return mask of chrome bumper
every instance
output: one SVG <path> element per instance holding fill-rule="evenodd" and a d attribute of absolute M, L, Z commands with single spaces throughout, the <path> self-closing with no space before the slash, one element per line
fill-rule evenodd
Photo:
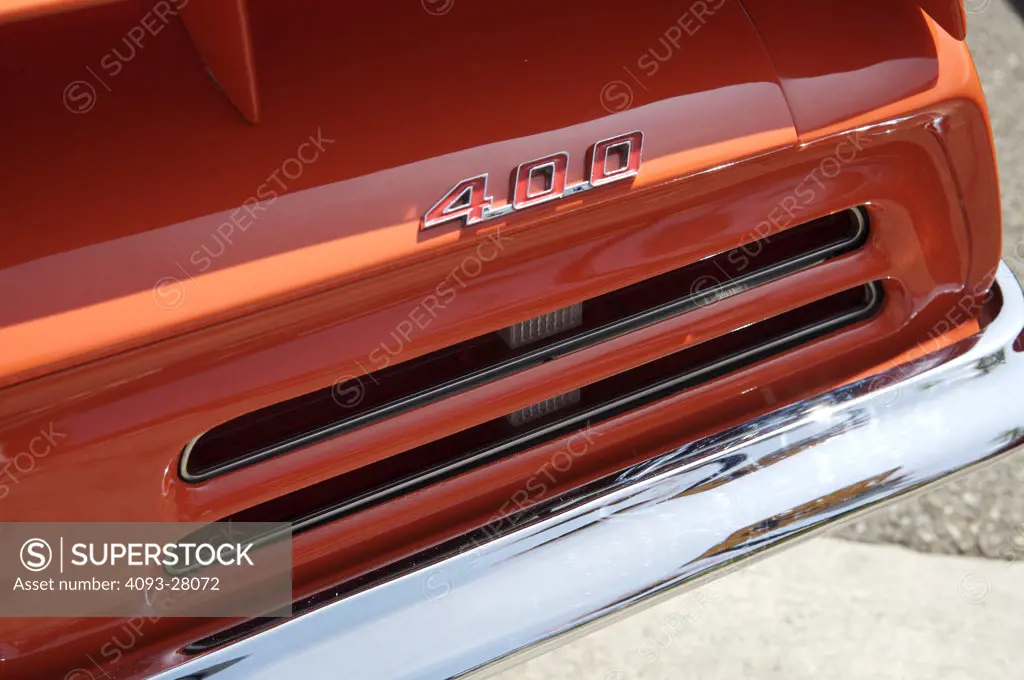
<path fill-rule="evenodd" d="M 996 274 L 1004 302 L 998 317 L 981 333 L 916 361 L 800 403 L 691 444 L 530 511 L 539 518 L 524 526 L 512 526 L 496 539 L 416 569 L 157 675 L 160 680 L 318 678 L 448 678 L 480 671 L 492 671 L 563 637 L 678 592 L 679 588 L 722 573 L 730 565 L 994 457 L 1024 438 L 1024 398 L 1014 398 L 1024 384 L 1024 358 L 1011 348 L 1024 326 L 1024 294 L 1005 263 Z"/>

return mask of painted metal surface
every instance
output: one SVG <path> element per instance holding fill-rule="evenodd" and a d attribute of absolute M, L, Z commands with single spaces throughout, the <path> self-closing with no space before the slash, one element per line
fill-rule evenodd
<path fill-rule="evenodd" d="M 966 320 L 994 276 L 1000 248 L 999 202 L 985 104 L 966 46 L 913 3 L 856 2 L 878 39 L 839 51 L 822 37 L 851 30 L 848 10 L 810 1 L 789 3 L 801 18 L 786 22 L 763 2 L 708 2 L 698 17 L 690 4 L 660 0 L 624 15 L 619 4 L 583 2 L 461 3 L 440 16 L 423 8 L 313 0 L 299 12 L 288 2 L 255 0 L 248 7 L 261 122 L 248 124 L 212 80 L 179 15 L 154 23 L 153 3 L 117 2 L 0 25 L 0 85 L 15 96 L 0 111 L 8 175 L 0 191 L 6 209 L 0 267 L 0 438 L 6 454 L 0 508 L 4 520 L 209 520 L 574 389 L 855 285 L 882 280 L 888 304 L 881 315 L 844 333 L 608 423 L 573 472 L 546 483 L 535 502 L 641 461 L 644 456 L 835 386 Z M 403 361 L 745 244 L 791 225 L 866 203 L 875 229 L 866 248 L 832 262 L 496 383 L 203 484 L 185 484 L 176 473 L 184 444 L 220 422 L 376 368 L 373 357 Z M 554 443 L 303 535 L 294 545 L 297 599 L 486 523 L 563 443 Z M 504 203 L 517 164 L 562 150 L 581 160 L 592 143 L 629 130 L 644 130 L 644 163 L 636 177 L 466 229 L 450 224 L 423 233 L 419 219 L 458 179 L 488 173 L 511 181 L 495 184 L 495 200 Z M 124 631 L 124 620 L 0 620 L 0 667 L 12 677 L 59 677 L 93 658 L 124 673 L 179 663 L 181 646 L 227 625 L 227 621 L 150 621 L 142 638 Z M 50 443 L 44 455 L 15 458 L 41 437 Z M 434 316 L 422 314 L 428 295 L 447 300 Z M 571 163 L 568 183 L 582 181 L 585 163 Z"/>
<path fill-rule="evenodd" d="M 500 661 L 514 664 L 530 651 L 589 624 L 609 621 L 750 558 L 803 537 L 835 521 L 991 459 L 1018 444 L 1024 436 L 1024 403 L 1000 398 L 1024 382 L 1024 359 L 1012 346 L 1024 328 L 1024 295 L 1008 266 L 998 272 L 1003 305 L 998 317 L 982 332 L 917 361 L 805 401 L 680 448 L 530 510 L 524 518 L 513 516 L 500 533 L 468 542 L 456 555 L 420 562 L 408 572 L 157 676 L 154 680 L 183 680 L 198 677 L 220 680 L 259 680 L 290 676 L 328 680 L 341 670 L 350 678 L 439 680 L 462 676 Z"/>

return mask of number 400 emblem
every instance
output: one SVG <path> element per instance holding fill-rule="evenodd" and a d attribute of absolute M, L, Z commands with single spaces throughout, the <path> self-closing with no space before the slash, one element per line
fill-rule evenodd
<path fill-rule="evenodd" d="M 519 165 L 514 174 L 508 204 L 498 208 L 493 208 L 493 198 L 487 194 L 488 178 L 487 173 L 460 181 L 424 215 L 422 228 L 426 229 L 460 219 L 468 226 L 527 208 L 636 176 L 639 171 L 642 159 L 643 134 L 639 130 L 596 142 L 587 152 L 587 179 L 574 185 L 567 185 L 567 172 L 570 160 L 569 152 L 559 152 Z"/>

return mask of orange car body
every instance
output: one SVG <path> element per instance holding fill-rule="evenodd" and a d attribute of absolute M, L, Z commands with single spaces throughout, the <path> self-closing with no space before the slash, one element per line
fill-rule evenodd
<path fill-rule="evenodd" d="M 866 322 L 594 426 L 600 436 L 587 456 L 528 500 L 537 503 L 670 449 L 921 354 L 972 332 L 999 264 L 1001 229 L 997 179 L 986 106 L 966 45 L 960 3 L 872 0 L 844 3 L 756 0 L 653 1 L 627 8 L 608 2 L 287 3 L 280 0 L 113 2 L 0 1 L 4 220 L 0 267 L 0 441 L 3 447 L 0 512 L 3 521 L 213 521 L 347 472 L 856 286 L 880 281 L 885 306 Z M 799 273 L 413 410 L 204 481 L 186 482 L 178 471 L 184 445 L 203 432 L 242 415 L 688 265 L 853 206 L 866 206 L 872 229 L 865 247 Z M 486 524 L 560 445 L 555 440 L 296 536 L 293 548 L 295 599 L 352 579 Z M 5 678 L 61 678 L 88 658 L 113 678 L 144 677 L 186 661 L 182 648 L 235 622 L 216 619 L 163 619 L 132 627 L 123 619 L 0 619 L 0 667 Z M 585 181 L 591 145 L 634 130 L 643 131 L 643 162 L 635 177 L 465 226 L 455 219 L 425 230 L 423 217 L 458 181 L 487 173 L 495 207 L 510 201 L 507 178 L 522 163 L 565 151 L 569 184 Z"/>

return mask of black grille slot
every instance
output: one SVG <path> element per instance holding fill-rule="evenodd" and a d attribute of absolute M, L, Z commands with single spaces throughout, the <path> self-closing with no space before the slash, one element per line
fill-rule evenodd
<path fill-rule="evenodd" d="M 294 534 L 496 460 L 577 431 L 808 342 L 871 316 L 882 303 L 882 288 L 875 283 L 834 295 L 784 314 L 756 323 L 717 339 L 675 353 L 581 388 L 574 399 L 536 419 L 517 425 L 504 416 L 241 511 L 224 520 L 242 522 L 291 522 Z"/>
<path fill-rule="evenodd" d="M 582 320 L 576 324 L 577 305 L 573 305 L 574 322 L 563 331 L 523 344 L 508 341 L 501 331 L 480 336 L 388 368 L 254 411 L 222 424 L 196 438 L 184 450 L 180 471 L 184 480 L 195 482 L 341 434 L 347 431 L 420 406 L 714 302 L 854 250 L 864 243 L 868 234 L 867 212 L 859 208 L 830 215 L 744 246 L 582 302 Z"/>

